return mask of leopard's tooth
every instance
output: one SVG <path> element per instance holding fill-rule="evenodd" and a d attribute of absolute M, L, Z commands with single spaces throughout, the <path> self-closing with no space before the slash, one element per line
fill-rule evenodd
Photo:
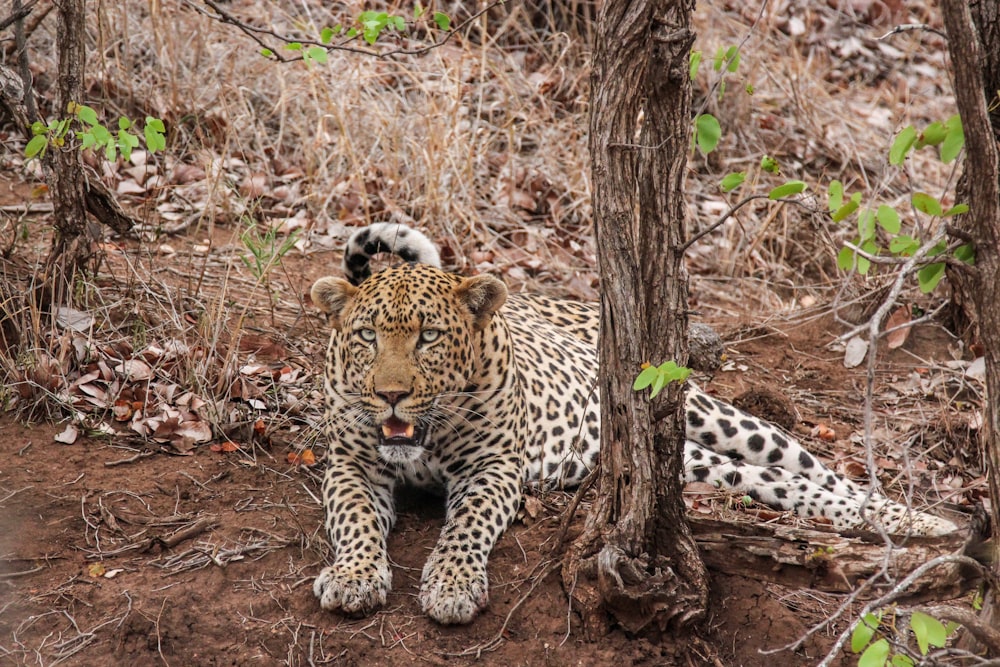
<path fill-rule="evenodd" d="M 415 429 L 413 423 L 407 423 L 405 430 L 405 437 L 411 440 L 414 436 Z"/>
<path fill-rule="evenodd" d="M 391 438 L 393 433 L 392 429 L 390 428 L 388 424 L 383 424 L 382 427 L 383 434 L 385 438 Z"/>

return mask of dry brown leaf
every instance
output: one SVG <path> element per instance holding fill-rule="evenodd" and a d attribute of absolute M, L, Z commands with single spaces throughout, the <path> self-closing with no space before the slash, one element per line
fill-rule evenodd
<path fill-rule="evenodd" d="M 904 305 L 897 308 L 890 316 L 886 322 L 885 329 L 887 331 L 908 323 L 911 319 L 911 310 L 909 306 Z M 886 336 L 887 345 L 888 349 L 896 349 L 903 345 L 909 336 L 912 327 L 907 326 L 890 332 Z"/>
<path fill-rule="evenodd" d="M 79 436 L 79 431 L 74 424 L 68 424 L 64 430 L 53 438 L 55 442 L 58 442 L 64 444 L 74 444 Z"/>
<path fill-rule="evenodd" d="M 287 460 L 290 465 L 301 465 L 307 467 L 315 465 L 316 459 L 314 452 L 309 448 L 298 453 L 294 452 L 289 452 L 287 455 Z"/>
<path fill-rule="evenodd" d="M 126 400 L 118 399 L 115 402 L 112 408 L 113 417 L 115 421 L 124 422 L 129 421 L 134 413 L 132 403 Z"/>
<path fill-rule="evenodd" d="M 526 496 L 524 499 L 524 510 L 526 515 L 531 518 L 534 519 L 541 515 L 544 510 L 544 506 L 540 499 L 534 496 Z"/>
<path fill-rule="evenodd" d="M 152 369 L 148 364 L 141 360 L 137 359 L 127 359 L 113 369 L 118 373 L 125 375 L 127 380 L 140 382 L 152 379 L 153 375 Z"/>
<path fill-rule="evenodd" d="M 836 435 L 835 431 L 824 423 L 818 423 L 811 431 L 812 436 L 828 442 L 832 442 L 836 440 Z"/>

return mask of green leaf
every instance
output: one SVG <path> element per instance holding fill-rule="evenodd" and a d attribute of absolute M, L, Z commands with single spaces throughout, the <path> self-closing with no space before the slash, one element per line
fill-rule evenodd
<path fill-rule="evenodd" d="M 968 212 L 969 208 L 967 204 L 961 203 L 963 204 L 958 204 L 952 207 L 943 213 L 941 217 L 949 217 L 961 214 Z"/>
<path fill-rule="evenodd" d="M 858 228 L 859 236 L 862 242 L 870 240 L 874 236 L 875 230 L 875 215 L 870 209 L 866 209 L 858 216 Z"/>
<path fill-rule="evenodd" d="M 260 51 L 261 55 L 266 58 L 270 58 L 274 54 L 272 50 L 267 48 L 262 48 Z"/>
<path fill-rule="evenodd" d="M 890 646 L 888 641 L 883 638 L 873 643 L 863 652 L 858 661 L 858 667 L 884 667 L 890 651 Z"/>
<path fill-rule="evenodd" d="M 691 80 L 695 80 L 702 58 L 702 52 L 697 50 L 692 50 L 689 57 L 689 76 Z"/>
<path fill-rule="evenodd" d="M 839 180 L 833 180 L 830 184 L 828 190 L 828 208 L 831 213 L 838 210 L 841 207 L 843 199 L 843 183 Z"/>
<path fill-rule="evenodd" d="M 328 53 L 325 48 L 318 46 L 313 46 L 308 49 L 305 54 L 310 59 L 322 64 L 326 64 L 328 60 Z"/>
<path fill-rule="evenodd" d="M 915 667 L 915 664 L 909 656 L 901 653 L 896 653 L 890 661 L 891 667 Z"/>
<path fill-rule="evenodd" d="M 948 130 L 944 123 L 938 122 L 933 122 L 925 128 L 919 137 L 915 145 L 916 150 L 928 145 L 935 146 L 941 143 L 947 137 Z"/>
<path fill-rule="evenodd" d="M 147 149 L 152 153 L 166 149 L 165 131 L 161 120 L 147 116 L 143 131 Z"/>
<path fill-rule="evenodd" d="M 911 615 L 910 620 L 910 624 L 915 636 L 922 655 L 927 655 L 930 646 L 941 647 L 945 646 L 947 637 L 947 633 L 944 625 L 937 619 L 927 614 L 915 610 Z"/>
<path fill-rule="evenodd" d="M 755 92 L 755 88 L 752 83 L 747 83 L 745 86 L 745 92 L 749 95 L 753 95 Z"/>
<path fill-rule="evenodd" d="M 920 290 L 925 294 L 933 291 L 945 275 L 945 263 L 936 263 L 922 267 L 917 274 L 918 282 Z"/>
<path fill-rule="evenodd" d="M 349 28 L 346 34 L 347 38 L 351 39 L 358 35 L 358 31 L 356 28 L 352 27 L 350 28 Z"/>
<path fill-rule="evenodd" d="M 448 31 L 450 28 L 450 19 L 448 15 L 444 13 L 440 12 L 435 12 L 433 15 L 433 21 L 437 24 L 438 28 L 444 31 Z"/>
<path fill-rule="evenodd" d="M 402 16 L 395 15 L 389 18 L 389 24 L 395 27 L 396 30 L 403 32 L 406 30 L 406 25 L 405 21 Z"/>
<path fill-rule="evenodd" d="M 696 138 L 697 144 L 702 153 L 706 155 L 710 153 L 716 148 L 721 137 L 721 127 L 717 119 L 712 114 L 701 114 L 696 119 Z"/>
<path fill-rule="evenodd" d="M 869 239 L 860 244 L 860 249 L 869 255 L 874 256 L 879 255 L 879 249 L 874 240 Z M 858 272 L 862 275 L 867 275 L 871 266 L 871 261 L 859 254 L 857 257 L 857 262 Z"/>
<path fill-rule="evenodd" d="M 908 256 L 912 255 L 920 246 L 920 242 L 907 235 L 898 235 L 889 241 L 889 248 L 890 252 L 897 255 Z"/>
<path fill-rule="evenodd" d="M 384 26 L 373 22 L 369 22 L 363 26 L 363 39 L 370 45 L 374 45 L 381 31 Z"/>
<path fill-rule="evenodd" d="M 138 137 L 125 129 L 118 130 L 118 146 L 123 156 L 126 161 L 130 159 L 132 150 L 140 144 Z"/>
<path fill-rule="evenodd" d="M 875 633 L 880 623 L 880 618 L 874 614 L 870 613 L 863 617 L 853 631 L 851 639 L 851 649 L 853 653 L 859 653 L 869 644 Z"/>
<path fill-rule="evenodd" d="M 877 211 L 876 216 L 879 224 L 884 230 L 890 234 L 898 234 L 901 228 L 899 215 L 892 207 L 885 205 L 880 205 Z"/>
<path fill-rule="evenodd" d="M 107 145 L 113 143 L 113 138 L 109 130 L 102 125 L 95 125 L 90 131 L 99 145 Z"/>
<path fill-rule="evenodd" d="M 917 210 L 932 216 L 941 216 L 943 212 L 940 202 L 934 197 L 928 194 L 921 192 L 917 192 L 912 195 L 911 201 L 913 205 Z"/>
<path fill-rule="evenodd" d="M 953 635 L 956 631 L 962 627 L 961 624 L 954 621 L 948 621 L 945 625 L 946 633 L 949 637 Z"/>
<path fill-rule="evenodd" d="M 848 247 L 844 247 L 839 252 L 837 258 L 837 265 L 841 270 L 850 271 L 855 268 L 855 254 L 854 250 Z"/>
<path fill-rule="evenodd" d="M 126 130 L 130 128 L 132 124 L 130 120 L 126 117 L 120 117 L 118 121 L 118 126 L 120 130 Z"/>
<path fill-rule="evenodd" d="M 732 73 L 735 73 L 738 69 L 740 58 L 739 48 L 736 46 L 731 46 L 726 52 L 726 59 L 728 62 L 727 70 Z"/>
<path fill-rule="evenodd" d="M 965 244 L 955 249 L 954 256 L 961 261 L 972 266 L 975 262 L 975 247 L 971 244 Z"/>
<path fill-rule="evenodd" d="M 724 48 L 720 46 L 717 50 L 714 57 L 713 62 L 713 68 L 715 72 L 720 72 L 724 63 L 725 59 L 725 53 Z"/>
<path fill-rule="evenodd" d="M 662 373 L 658 373 L 658 374 L 652 385 L 650 397 L 651 399 L 656 397 L 666 385 L 669 381 L 666 375 Z"/>
<path fill-rule="evenodd" d="M 633 391 L 639 391 L 648 387 L 649 387 L 658 376 L 659 372 L 657 368 L 653 366 L 648 366 L 641 371 L 634 382 L 633 387 Z"/>
<path fill-rule="evenodd" d="M 39 156 L 44 155 L 44 152 L 48 145 L 48 136 L 45 134 L 37 134 L 27 144 L 25 148 L 25 157 L 29 159 Z"/>
<path fill-rule="evenodd" d="M 303 47 L 302 43 L 296 42 L 285 44 L 284 48 L 285 50 L 294 51 L 300 51 Z"/>
<path fill-rule="evenodd" d="M 746 179 L 746 172 L 734 172 L 725 176 L 720 183 L 720 189 L 724 192 L 729 192 L 740 186 Z"/>
<path fill-rule="evenodd" d="M 768 197 L 771 200 L 775 200 L 803 192 L 806 188 L 806 183 L 799 180 L 792 180 L 774 188 L 769 192 Z"/>
<path fill-rule="evenodd" d="M 78 137 L 81 141 L 81 149 L 85 150 L 93 148 L 97 143 L 95 138 L 92 132 L 82 132 L 77 134 Z"/>
<path fill-rule="evenodd" d="M 727 82 L 724 79 L 719 82 L 718 94 L 718 98 L 720 101 L 723 99 L 726 89 Z"/>
<path fill-rule="evenodd" d="M 761 159 L 760 166 L 763 171 L 776 175 L 780 173 L 780 165 L 776 159 L 765 154 Z"/>
<path fill-rule="evenodd" d="M 850 200 L 842 205 L 830 215 L 834 222 L 841 222 L 849 216 L 860 207 L 862 194 L 858 192 L 852 195 Z"/>
<path fill-rule="evenodd" d="M 423 14 L 425 10 L 421 4 L 418 2 L 414 5 L 413 16 L 414 20 L 419 19 Z"/>
<path fill-rule="evenodd" d="M 91 107 L 83 105 L 77 105 L 75 113 L 79 120 L 89 125 L 98 125 L 98 119 L 96 111 Z"/>
<path fill-rule="evenodd" d="M 48 133 L 48 127 L 40 121 L 35 121 L 31 126 L 32 134 L 36 136 Z"/>
<path fill-rule="evenodd" d="M 947 135 L 940 146 L 940 158 L 943 163 L 947 164 L 954 160 L 960 153 L 965 141 L 963 128 L 960 116 L 956 114 L 950 118 L 944 123 L 948 131 Z"/>
<path fill-rule="evenodd" d="M 324 44 L 329 44 L 334 36 L 334 30 L 328 27 L 326 27 L 321 30 L 320 37 L 320 41 Z"/>
<path fill-rule="evenodd" d="M 915 143 L 917 134 L 915 128 L 911 125 L 901 130 L 894 140 L 890 148 L 889 157 L 890 164 L 897 166 L 902 165 L 908 153 Z"/>

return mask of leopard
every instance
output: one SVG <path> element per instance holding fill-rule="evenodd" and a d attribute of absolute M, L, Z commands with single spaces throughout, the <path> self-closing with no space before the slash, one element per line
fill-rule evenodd
<path fill-rule="evenodd" d="M 394 490 L 402 483 L 442 493 L 446 515 L 438 539 L 423 568 L 418 598 L 423 612 L 442 625 L 467 624 L 489 604 L 487 560 L 498 539 L 516 518 L 526 487 L 570 489 L 581 484 L 598 463 L 600 454 L 600 395 L 597 388 L 599 304 L 510 291 L 502 280 L 487 273 L 469 276 L 443 271 L 437 246 L 422 232 L 397 223 L 376 223 L 356 231 L 347 242 L 343 263 L 344 277 L 319 278 L 310 289 L 311 302 L 326 315 L 331 328 L 323 375 L 326 403 L 322 435 L 327 441 L 322 488 L 326 533 L 333 559 L 315 578 L 313 591 L 322 608 L 351 616 L 369 615 L 384 605 L 393 583 L 386 544 L 395 520 Z M 892 534 L 947 535 L 958 529 L 954 522 L 927 512 L 917 512 L 834 472 L 790 434 L 711 395 L 688 380 L 685 399 L 684 481 L 706 483 L 733 490 L 779 511 L 820 522 L 837 531 L 882 529 Z M 372 274 L 371 258 L 386 251 L 405 261 Z"/>

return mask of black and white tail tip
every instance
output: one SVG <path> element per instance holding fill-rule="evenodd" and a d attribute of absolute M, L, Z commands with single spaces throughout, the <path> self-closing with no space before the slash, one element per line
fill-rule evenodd
<path fill-rule="evenodd" d="M 370 225 L 355 232 L 349 239 L 345 249 L 343 267 L 345 276 L 349 282 L 356 286 L 371 276 L 370 260 L 374 256 L 381 253 L 390 253 L 396 255 L 406 262 L 426 264 L 440 268 L 441 264 L 437 247 L 426 235 L 402 224 L 382 222 Z"/>

